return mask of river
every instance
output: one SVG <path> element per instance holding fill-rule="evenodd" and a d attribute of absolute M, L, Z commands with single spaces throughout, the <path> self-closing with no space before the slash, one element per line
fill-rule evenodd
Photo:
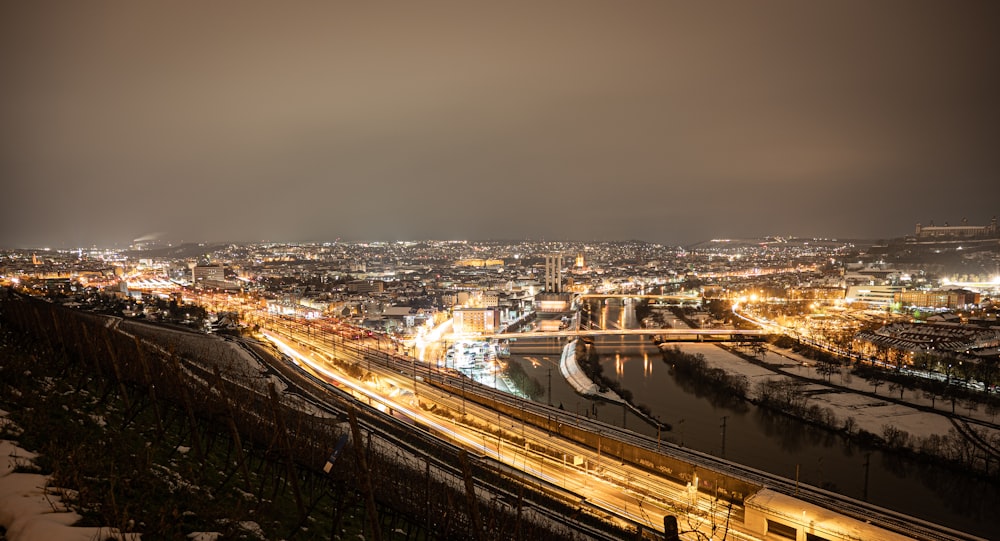
<path fill-rule="evenodd" d="M 645 337 L 598 337 L 595 342 L 605 376 L 618 379 L 633 395 L 634 404 L 648 406 L 656 418 L 673 426 L 661 438 L 755 468 L 809 484 L 865 500 L 867 468 L 867 500 L 880 506 L 991 539 L 1000 531 L 996 508 L 1000 502 L 1000 487 L 981 478 L 861 446 L 841 436 L 740 401 L 718 399 L 678 377 L 664 361 L 658 349 Z M 557 338 L 528 342 L 521 340 L 512 345 L 511 357 L 548 388 L 551 373 L 551 403 L 565 408 L 656 437 L 657 429 L 618 405 L 592 401 L 576 394 L 562 378 L 557 367 L 562 344 Z M 612 306 L 605 320 L 634 326 L 627 313 L 623 318 Z M 548 395 L 538 399 L 547 403 Z"/>

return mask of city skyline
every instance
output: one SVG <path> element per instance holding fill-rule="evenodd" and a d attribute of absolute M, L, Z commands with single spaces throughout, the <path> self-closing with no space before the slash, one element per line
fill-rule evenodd
<path fill-rule="evenodd" d="M 878 239 L 912 234 L 915 223 L 987 224 L 1000 210 L 996 204 L 1000 132 L 1000 77 L 992 67 L 1000 63 L 1000 5 L 986 1 L 947 5 L 931 2 L 805 4 L 784 2 L 609 5 L 553 2 L 471 6 L 460 3 L 365 5 L 340 4 L 176 3 L 126 5 L 96 2 L 83 4 L 18 3 L 2 7 L 0 62 L 7 80 L 0 91 L 0 170 L 4 176 L 0 247 L 25 248 L 123 245 L 154 232 L 172 241 L 209 242 L 460 239 L 642 240 L 667 245 L 685 245 L 713 238 L 782 235 Z"/>

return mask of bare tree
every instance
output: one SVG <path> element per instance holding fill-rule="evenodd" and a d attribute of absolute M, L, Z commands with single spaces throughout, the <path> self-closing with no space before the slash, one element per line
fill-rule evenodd
<path fill-rule="evenodd" d="M 899 391 L 899 397 L 901 401 L 903 399 L 904 391 L 909 387 L 905 381 L 893 381 L 889 383 L 889 388 L 890 392 Z"/>
<path fill-rule="evenodd" d="M 867 378 L 868 383 L 874 387 L 874 392 L 877 396 L 878 387 L 885 383 L 884 376 L 878 370 L 874 370 Z"/>
<path fill-rule="evenodd" d="M 818 361 L 815 367 L 817 372 L 822 376 L 825 376 L 828 382 L 830 381 L 832 374 L 837 373 L 840 368 L 839 362 L 834 359 L 824 357 Z"/>

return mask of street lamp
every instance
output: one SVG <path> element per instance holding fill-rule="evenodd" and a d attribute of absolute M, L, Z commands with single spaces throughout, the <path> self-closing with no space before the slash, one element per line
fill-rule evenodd
<path fill-rule="evenodd" d="M 595 473 L 600 466 L 601 452 L 601 438 L 602 432 L 598 430 L 597 434 L 598 438 L 598 442 L 597 451 L 598 451 L 597 458 L 597 468 L 595 468 Z"/>
<path fill-rule="evenodd" d="M 660 450 L 661 428 L 662 424 L 658 415 L 656 418 L 657 422 L 657 444 L 656 449 L 658 453 Z"/>

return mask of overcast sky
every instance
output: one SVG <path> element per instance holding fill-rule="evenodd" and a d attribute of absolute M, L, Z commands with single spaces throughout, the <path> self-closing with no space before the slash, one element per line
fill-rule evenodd
<path fill-rule="evenodd" d="M 916 222 L 987 223 L 1000 209 L 1000 1 L 599 2 L 494 2 L 4 2 L 0 8 L 0 247 L 119 245 L 153 232 L 175 241 L 482 239 L 644 240 L 680 245 L 715 237 L 786 235 L 882 238 L 909 234 Z"/>

